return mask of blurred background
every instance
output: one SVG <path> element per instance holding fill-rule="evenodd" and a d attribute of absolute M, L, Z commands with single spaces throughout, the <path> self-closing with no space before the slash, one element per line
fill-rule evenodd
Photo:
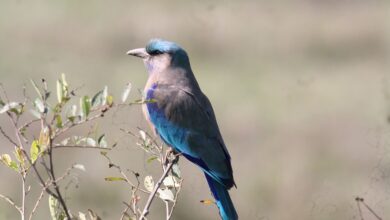
<path fill-rule="evenodd" d="M 54 92 L 56 79 L 64 72 L 73 87 L 82 86 L 80 94 L 94 94 L 106 85 L 114 96 L 119 96 L 128 81 L 134 86 L 130 98 L 138 99 L 147 77 L 141 60 L 126 56 L 126 50 L 144 46 L 152 38 L 161 38 L 177 42 L 186 49 L 190 56 L 192 67 L 201 86 L 213 104 L 222 133 L 231 155 L 237 187 L 230 192 L 241 219 L 275 220 L 306 219 L 360 219 L 355 197 L 360 195 L 382 219 L 390 219 L 390 75 L 388 63 L 389 41 L 389 5 L 387 1 L 332 0 L 292 1 L 191 1 L 80 1 L 25 1 L 20 0 L 0 2 L 0 79 L 14 101 L 21 98 L 23 85 L 27 84 L 30 97 L 35 95 L 29 81 L 45 78 Z M 93 209 L 104 219 L 118 219 L 123 208 L 122 201 L 128 201 L 129 191 L 124 183 L 105 182 L 103 177 L 117 175 L 116 171 L 107 167 L 107 161 L 95 150 L 61 150 L 56 154 L 57 166 L 56 172 L 60 172 L 73 163 L 83 163 L 87 172 L 75 172 L 78 186 L 67 189 L 70 209 L 75 212 Z M 139 172 L 143 175 L 159 175 L 158 164 L 145 164 L 146 155 L 135 146 L 135 140 L 124 136 L 117 128 L 124 128 L 135 131 L 137 126 L 147 129 L 139 105 L 119 110 L 99 122 L 99 129 L 107 134 L 110 141 L 120 140 L 118 148 L 111 155 L 113 160 L 122 166 Z M 199 201 L 211 197 L 203 174 L 186 160 L 181 159 L 180 164 L 184 178 L 184 185 L 173 219 L 218 219 L 217 207 L 202 205 Z M 20 202 L 20 181 L 16 174 L 4 166 L 0 166 L 0 192 Z M 18 219 L 18 212 L 0 199 L 0 219 Z M 156 199 L 149 219 L 163 219 L 164 205 Z M 36 219 L 49 219 L 47 197 L 38 210 Z M 1 136 L 0 141 L 0 153 L 10 153 L 14 148 Z M 376 218 L 363 208 L 364 220 Z M 1 126 L 7 128 L 6 116 L 0 115 Z M 32 191 L 32 199 L 38 194 Z"/>

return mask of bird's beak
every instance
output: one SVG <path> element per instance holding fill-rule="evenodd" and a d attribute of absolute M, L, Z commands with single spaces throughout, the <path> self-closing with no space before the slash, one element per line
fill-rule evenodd
<path fill-rule="evenodd" d="M 128 55 L 136 56 L 137 57 L 141 58 L 145 58 L 149 56 L 150 55 L 146 52 L 145 48 L 136 48 L 138 49 L 133 49 L 128 51 L 127 54 Z"/>

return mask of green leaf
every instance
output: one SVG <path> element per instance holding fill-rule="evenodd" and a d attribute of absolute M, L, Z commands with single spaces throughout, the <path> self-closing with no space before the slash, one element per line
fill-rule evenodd
<path fill-rule="evenodd" d="M 24 167 L 25 159 L 22 149 L 20 147 L 16 147 L 15 145 L 15 151 L 14 153 L 16 158 L 21 165 L 23 167 Z"/>
<path fill-rule="evenodd" d="M 147 159 L 147 163 L 149 163 L 157 159 L 159 157 L 155 156 L 153 156 Z"/>
<path fill-rule="evenodd" d="M 87 118 L 88 114 L 89 116 L 91 105 L 91 101 L 89 97 L 87 96 L 85 96 L 80 99 L 80 104 L 82 111 L 82 116 L 86 118 Z"/>
<path fill-rule="evenodd" d="M 62 128 L 63 126 L 62 118 L 61 115 L 56 115 L 55 119 L 56 117 L 56 127 L 58 128 Z"/>
<path fill-rule="evenodd" d="M 108 95 L 106 99 L 108 105 L 111 106 L 113 105 L 113 96 L 112 95 Z"/>
<path fill-rule="evenodd" d="M 40 90 L 34 80 L 30 79 L 32 80 L 30 80 L 33 86 L 40 98 L 44 97 L 43 96 Z"/>
<path fill-rule="evenodd" d="M 60 213 L 59 212 L 59 203 L 57 199 L 51 195 L 50 194 L 48 199 L 49 203 L 49 207 L 51 218 L 53 220 L 59 220 Z"/>
<path fill-rule="evenodd" d="M 146 176 L 144 180 L 144 185 L 146 189 L 150 192 L 152 192 L 154 188 L 154 181 L 152 176 Z"/>
<path fill-rule="evenodd" d="M 105 179 L 104 177 L 105 181 L 126 181 L 126 179 L 122 177 L 105 177 Z"/>
<path fill-rule="evenodd" d="M 0 156 L 0 161 L 5 165 L 14 170 L 18 172 L 18 166 L 16 162 L 11 159 L 10 155 L 6 154 L 4 154 Z"/>
<path fill-rule="evenodd" d="M 56 89 L 57 87 L 57 97 L 58 103 L 62 103 L 64 93 L 63 88 L 63 84 L 61 80 L 57 80 Z"/>
<path fill-rule="evenodd" d="M 127 84 L 124 91 L 123 90 L 122 96 L 122 100 L 121 98 L 122 103 L 125 103 L 130 93 L 132 85 L 130 84 L 132 83 L 127 83 Z"/>
<path fill-rule="evenodd" d="M 40 152 L 40 148 L 38 140 L 34 140 L 32 143 L 30 150 L 30 155 L 32 163 L 34 163 L 36 161 L 38 157 Z"/>

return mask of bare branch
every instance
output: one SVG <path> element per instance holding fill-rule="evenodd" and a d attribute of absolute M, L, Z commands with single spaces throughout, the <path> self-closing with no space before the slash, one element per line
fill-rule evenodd
<path fill-rule="evenodd" d="M 19 146 L 18 145 L 13 139 L 12 141 L 12 138 L 8 135 L 6 133 L 0 125 L 0 131 L 2 134 L 9 142 L 15 146 Z"/>
<path fill-rule="evenodd" d="M 6 201 L 16 209 L 18 210 L 21 215 L 23 213 L 21 208 L 15 204 L 15 202 L 10 198 L 4 195 L 0 194 L 0 198 L 4 199 Z"/>
<path fill-rule="evenodd" d="M 148 213 L 149 213 L 149 209 L 154 198 L 158 190 L 162 184 L 165 178 L 168 174 L 170 170 L 171 170 L 173 165 L 176 162 L 176 158 L 180 155 L 175 155 L 173 160 L 168 162 L 168 163 L 164 172 L 155 186 L 149 197 L 147 202 L 145 206 L 141 216 L 139 219 L 140 220 L 144 220 Z"/>

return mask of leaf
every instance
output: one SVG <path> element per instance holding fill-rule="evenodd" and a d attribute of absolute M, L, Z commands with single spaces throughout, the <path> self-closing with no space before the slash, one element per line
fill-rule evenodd
<path fill-rule="evenodd" d="M 35 139 L 32 143 L 30 150 L 31 163 L 32 162 L 33 164 L 37 159 L 39 155 L 40 151 L 40 149 L 39 142 L 36 140 Z"/>
<path fill-rule="evenodd" d="M 75 164 L 74 163 L 73 168 L 78 169 L 82 171 L 86 172 L 85 166 L 81 164 Z"/>
<path fill-rule="evenodd" d="M 132 87 L 131 83 L 127 83 L 125 89 L 122 94 L 122 100 L 121 98 L 122 103 L 125 103 L 130 93 Z"/>
<path fill-rule="evenodd" d="M 104 177 L 105 181 L 126 181 L 126 179 L 122 177 L 105 177 L 105 179 Z"/>
<path fill-rule="evenodd" d="M 108 95 L 106 99 L 107 102 L 106 102 L 108 106 L 109 104 L 110 108 L 113 104 L 113 96 L 112 95 Z"/>
<path fill-rule="evenodd" d="M 147 163 L 149 163 L 157 159 L 159 157 L 155 156 L 153 156 L 147 159 Z"/>
<path fill-rule="evenodd" d="M 40 147 L 42 151 L 47 147 L 50 141 L 50 134 L 49 129 L 48 127 L 44 127 L 43 129 L 42 127 L 40 134 L 38 142 L 38 144 Z"/>
<path fill-rule="evenodd" d="M 170 175 L 168 176 L 163 180 L 163 184 L 167 187 L 176 187 L 174 188 L 180 187 L 180 184 L 176 178 Z"/>
<path fill-rule="evenodd" d="M 33 86 L 40 98 L 42 98 L 43 97 L 41 92 L 34 80 L 30 79 L 31 82 Z"/>
<path fill-rule="evenodd" d="M 94 212 L 94 211 L 90 209 L 88 209 L 88 212 L 91 220 L 103 220 L 95 213 Z"/>
<path fill-rule="evenodd" d="M 15 145 L 15 151 L 14 153 L 16 158 L 21 165 L 23 167 L 24 167 L 25 157 L 21 148 L 20 147 L 16 147 Z"/>
<path fill-rule="evenodd" d="M 50 213 L 52 220 L 59 220 L 59 203 L 57 199 L 51 195 L 50 194 L 48 199 L 49 203 L 49 207 Z"/>
<path fill-rule="evenodd" d="M 81 220 L 87 220 L 86 214 L 85 214 L 81 212 L 79 212 L 78 219 Z"/>
<path fill-rule="evenodd" d="M 62 119 L 61 115 L 56 115 L 55 119 L 56 117 L 56 127 L 58 128 L 62 128 L 63 126 Z"/>
<path fill-rule="evenodd" d="M 106 85 L 103 90 L 102 99 L 102 105 L 106 105 L 107 101 L 108 93 L 108 88 Z"/>
<path fill-rule="evenodd" d="M 62 82 L 65 88 L 67 89 L 68 88 L 68 84 L 66 80 L 65 73 L 62 73 L 61 76 Z"/>
<path fill-rule="evenodd" d="M 146 135 L 145 131 L 141 130 L 139 130 L 140 135 L 143 141 L 147 140 L 146 139 Z"/>
<path fill-rule="evenodd" d="M 210 205 L 215 204 L 215 201 L 208 199 L 203 200 L 199 201 L 205 205 Z"/>
<path fill-rule="evenodd" d="M 85 145 L 89 146 L 96 147 L 97 145 L 96 141 L 92 138 L 88 137 L 80 137 L 76 136 L 74 137 L 76 140 L 76 144 L 80 144 L 85 143 Z"/>
<path fill-rule="evenodd" d="M 105 134 L 102 134 L 98 139 L 98 144 L 101 148 L 102 147 L 106 148 L 108 146 L 105 136 Z"/>
<path fill-rule="evenodd" d="M 29 110 L 31 114 L 35 117 L 39 119 L 41 118 L 41 114 L 35 110 L 33 109 L 31 109 Z"/>
<path fill-rule="evenodd" d="M 144 185 L 146 189 L 150 192 L 152 192 L 154 188 L 154 181 L 152 176 L 146 176 L 144 180 Z"/>
<path fill-rule="evenodd" d="M 17 166 L 16 162 L 12 161 L 11 157 L 9 156 L 11 155 L 5 154 L 4 154 L 0 156 L 0 160 L 2 163 L 10 168 L 11 168 L 16 171 L 18 171 L 18 164 Z"/>
<path fill-rule="evenodd" d="M 43 113 L 47 112 L 46 111 L 46 109 L 41 99 L 37 98 L 36 98 L 34 102 L 34 105 L 38 111 L 38 112 Z"/>
<path fill-rule="evenodd" d="M 173 176 L 177 177 L 177 178 L 181 179 L 181 172 L 179 167 L 177 163 L 176 163 L 174 164 L 173 164 L 172 168 L 172 172 Z"/>
<path fill-rule="evenodd" d="M 100 91 L 94 95 L 91 101 L 91 105 L 92 107 L 96 107 L 100 105 L 102 105 L 103 101 L 102 96 L 103 98 L 103 90 Z"/>
<path fill-rule="evenodd" d="M 14 110 L 18 110 L 15 108 L 22 106 L 21 103 L 15 102 L 11 102 L 9 103 L 8 103 L 1 108 L 0 110 L 0 114 L 2 114 L 8 111 Z"/>
<path fill-rule="evenodd" d="M 89 97 L 87 96 L 85 96 L 80 99 L 80 104 L 82 111 L 82 113 L 81 111 L 83 117 L 87 118 L 88 114 L 89 116 L 91 106 L 91 102 Z"/>
<path fill-rule="evenodd" d="M 57 90 L 57 97 L 58 103 L 62 103 L 64 93 L 63 88 L 63 84 L 61 80 L 57 80 L 56 86 Z"/>
<path fill-rule="evenodd" d="M 170 189 L 166 188 L 167 189 L 158 189 L 158 193 L 160 198 L 165 201 L 172 201 L 173 203 L 174 199 L 174 195 Z"/>
<path fill-rule="evenodd" d="M 72 121 L 70 122 L 74 122 L 74 121 L 77 115 L 77 107 L 76 105 L 72 105 L 72 106 L 67 108 L 66 112 L 66 116 L 68 120 Z"/>

